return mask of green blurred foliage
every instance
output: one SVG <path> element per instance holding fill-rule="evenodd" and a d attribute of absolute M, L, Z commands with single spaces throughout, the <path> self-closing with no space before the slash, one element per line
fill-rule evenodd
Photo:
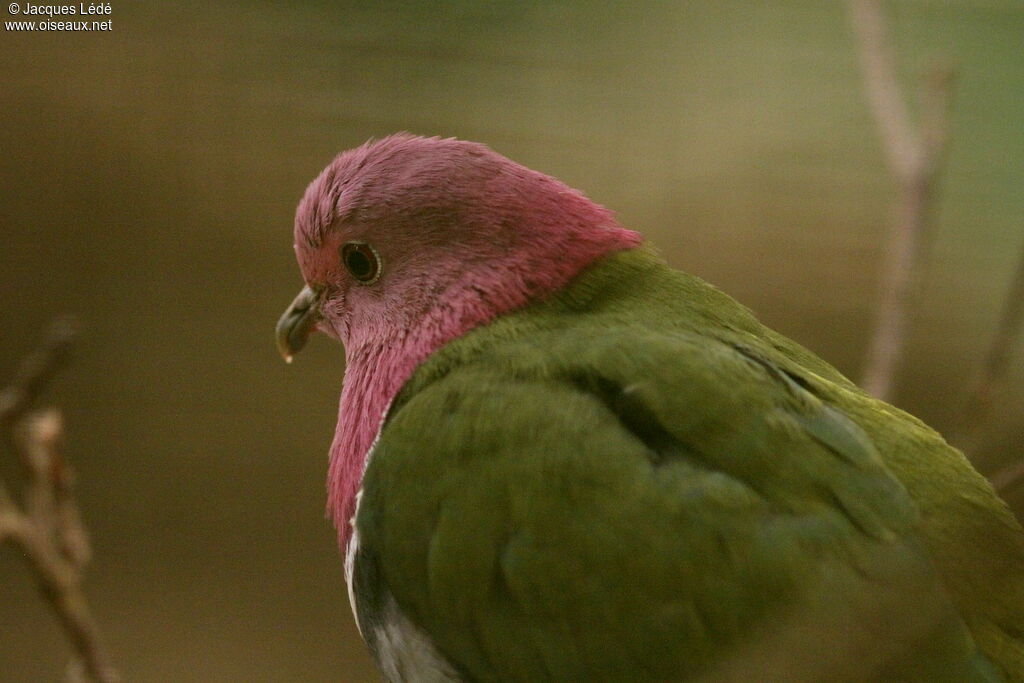
<path fill-rule="evenodd" d="M 111 33 L 4 33 L 0 46 L 0 232 L 0 376 L 6 377 L 54 313 L 77 312 L 86 328 L 76 359 L 47 397 L 67 412 L 69 453 L 97 551 L 87 588 L 126 680 L 373 680 L 373 670 L 350 619 L 333 532 L 323 518 L 323 479 L 343 364 L 337 348 L 321 338 L 289 368 L 276 358 L 270 331 L 301 282 L 291 253 L 291 213 L 306 184 L 337 151 L 397 130 L 474 139 L 580 188 L 651 238 L 674 264 L 707 278 L 852 376 L 857 377 L 871 319 L 892 191 L 865 105 L 843 3 L 812 0 L 651 2 L 467 2 L 112 3 Z M 996 320 L 1024 233 L 1024 6 L 1015 0 L 904 0 L 890 4 L 908 90 L 933 56 L 955 62 L 958 72 L 952 139 L 926 278 L 921 284 L 897 403 L 941 429 L 953 429 Z M 56 680 L 67 646 L 15 552 L 0 554 L 0 676 L 6 680 Z M 1019 357 L 977 463 L 990 471 L 1024 442 L 1024 372 Z"/>

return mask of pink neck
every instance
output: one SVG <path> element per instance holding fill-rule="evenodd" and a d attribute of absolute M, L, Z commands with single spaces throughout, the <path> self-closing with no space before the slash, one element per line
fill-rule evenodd
<path fill-rule="evenodd" d="M 389 323 L 356 327 L 346 342 L 346 368 L 339 410 L 338 426 L 331 449 L 328 477 L 328 508 L 336 527 L 341 547 L 346 550 L 351 533 L 350 521 L 355 513 L 356 495 L 360 487 L 366 459 L 390 403 L 421 361 L 444 344 L 503 313 L 513 310 L 563 287 L 581 270 L 603 255 L 640 244 L 640 235 L 604 221 L 604 228 L 549 229 L 550 234 L 525 244 L 511 256 L 465 272 L 449 286 L 440 299 L 445 304 L 432 306 L 418 321 L 410 325 Z"/>

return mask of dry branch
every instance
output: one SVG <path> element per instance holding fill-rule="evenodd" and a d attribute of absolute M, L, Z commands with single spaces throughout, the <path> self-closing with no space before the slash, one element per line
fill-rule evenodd
<path fill-rule="evenodd" d="M 892 227 L 883 265 L 880 300 L 874 330 L 869 345 L 862 384 L 869 393 L 886 400 L 890 400 L 905 341 L 909 307 L 915 285 L 920 279 L 920 265 L 927 241 L 934 189 L 946 147 L 948 111 L 953 73 L 948 68 L 934 67 L 925 80 L 921 101 L 921 126 L 914 127 L 900 89 L 892 40 L 888 31 L 880 0 L 849 0 L 850 19 L 856 38 L 866 97 L 881 138 L 887 161 L 898 190 Z"/>
<path fill-rule="evenodd" d="M 82 589 L 82 571 L 89 558 L 89 543 L 72 490 L 73 476 L 61 453 L 63 430 L 60 414 L 54 409 L 31 411 L 30 406 L 48 380 L 66 359 L 74 333 L 74 325 L 66 318 L 55 323 L 40 348 L 25 359 L 11 384 L 0 393 L 0 427 L 8 444 L 23 466 L 25 477 L 21 506 L 17 504 L 4 482 L 0 480 L 0 542 L 8 542 L 21 550 L 45 597 L 57 614 L 77 656 L 69 668 L 69 675 L 107 683 L 119 680 L 100 641 L 98 629 Z"/>
<path fill-rule="evenodd" d="M 11 434 L 11 425 L 26 411 L 50 378 L 67 360 L 72 342 L 76 333 L 76 325 L 73 319 L 65 317 L 55 320 L 39 348 L 24 359 L 11 383 L 0 392 L 0 426 L 7 434 Z"/>
<path fill-rule="evenodd" d="M 1024 247 L 1022 249 L 997 326 L 980 372 L 969 395 L 963 415 L 962 424 L 956 443 L 970 456 L 977 450 L 983 428 L 987 425 L 996 398 L 1003 394 L 1010 368 L 1013 351 L 1019 346 L 1024 332 Z M 1018 455 L 1018 460 L 993 474 L 990 478 L 997 491 L 1005 492 L 1024 481 L 1024 463 Z"/>
<path fill-rule="evenodd" d="M 985 418 L 991 407 L 993 398 L 1005 381 L 1009 369 L 1013 348 L 1018 345 L 1024 325 L 1024 247 L 1021 253 L 1014 275 L 1007 293 L 1006 301 L 990 346 L 982 366 L 982 371 L 976 382 L 969 399 L 966 414 L 975 418 L 970 422 L 976 422 Z"/>

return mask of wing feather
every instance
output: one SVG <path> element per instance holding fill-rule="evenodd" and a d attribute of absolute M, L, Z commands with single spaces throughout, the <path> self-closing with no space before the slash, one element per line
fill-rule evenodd
<path fill-rule="evenodd" d="M 404 612 L 431 636 L 440 651 L 474 680 L 666 680 L 702 675 L 723 680 L 769 659 L 792 680 L 928 673 L 935 680 L 988 680 L 992 670 L 983 662 L 915 536 L 916 510 L 903 486 L 886 467 L 868 436 L 849 418 L 815 394 L 809 382 L 741 347 L 684 333 L 649 336 L 638 350 L 635 331 L 610 332 L 586 347 L 560 353 L 556 338 L 506 344 L 499 357 L 483 356 L 437 377 L 394 410 L 368 471 L 357 523 L 362 540 L 380 557 L 382 577 Z"/>

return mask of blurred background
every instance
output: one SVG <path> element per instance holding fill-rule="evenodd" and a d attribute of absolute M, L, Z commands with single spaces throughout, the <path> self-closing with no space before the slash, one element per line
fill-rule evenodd
<path fill-rule="evenodd" d="M 872 318 L 893 190 L 867 109 L 844 4 L 819 0 L 619 2 L 162 2 L 111 0 L 112 31 L 100 33 L 3 32 L 0 42 L 0 378 L 8 378 L 55 313 L 75 313 L 84 327 L 73 361 L 44 397 L 66 413 L 68 458 L 77 470 L 79 498 L 96 550 L 86 587 L 116 664 L 130 681 L 371 681 L 377 678 L 351 621 L 334 533 L 324 518 L 324 479 L 343 367 L 340 348 L 321 337 L 290 367 L 273 349 L 273 324 L 302 284 L 290 245 L 293 210 L 306 185 L 338 151 L 398 130 L 478 140 L 528 166 L 559 177 L 616 211 L 622 222 L 645 233 L 673 264 L 707 279 L 752 308 L 763 321 L 811 348 L 855 379 L 859 376 Z M 939 190 L 934 238 L 916 301 L 896 403 L 943 431 L 953 431 L 998 319 L 1024 236 L 1024 10 L 1018 0 L 903 0 L 887 3 L 908 84 L 938 55 L 958 69 L 948 162 Z M 58 681 L 68 656 L 65 639 L 17 552 L 0 547 L 0 680 Z M 996 406 L 975 461 L 987 473 L 1016 455 L 1024 441 L 1024 362 L 1018 348 L 1007 392 Z M 7 458 L 0 469 L 11 480 L 16 471 Z"/>

